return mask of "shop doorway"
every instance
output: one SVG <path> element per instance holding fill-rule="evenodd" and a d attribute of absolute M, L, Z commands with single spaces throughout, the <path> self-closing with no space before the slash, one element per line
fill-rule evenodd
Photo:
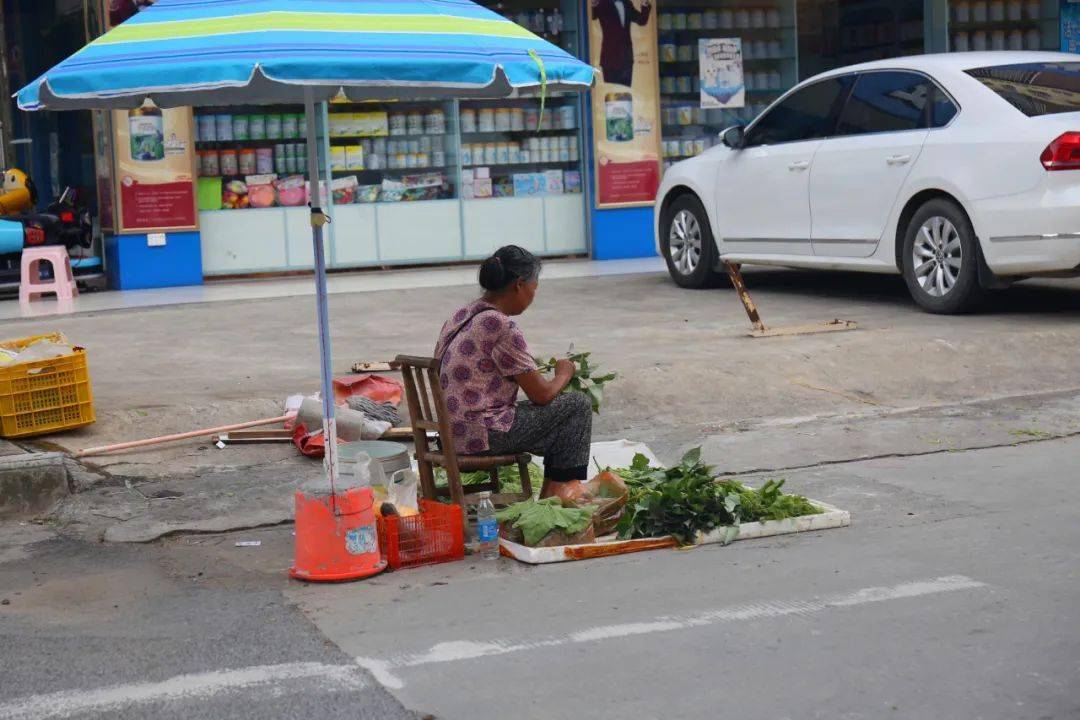
<path fill-rule="evenodd" d="M 925 48 L 924 27 L 924 0 L 798 0 L 798 40 L 799 74 L 801 80 L 834 68 L 862 62 L 923 53 Z"/>

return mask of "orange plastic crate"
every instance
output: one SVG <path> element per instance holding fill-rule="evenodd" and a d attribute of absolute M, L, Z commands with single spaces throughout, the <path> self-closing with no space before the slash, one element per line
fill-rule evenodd
<path fill-rule="evenodd" d="M 9 438 L 22 437 L 60 431 L 87 425 L 95 421 L 92 393 L 85 350 L 76 347 L 74 352 L 68 355 L 0 368 L 0 435 Z M 19 350 L 40 339 L 63 340 L 59 334 L 48 334 L 1 342 L 0 347 Z"/>
<path fill-rule="evenodd" d="M 406 568 L 457 560 L 464 557 L 463 513 L 460 506 L 424 500 L 420 500 L 419 514 L 411 517 L 390 516 L 377 518 L 381 551 L 392 569 Z"/>

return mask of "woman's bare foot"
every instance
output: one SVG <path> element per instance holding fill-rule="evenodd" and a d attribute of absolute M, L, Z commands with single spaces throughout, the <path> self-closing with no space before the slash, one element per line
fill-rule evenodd
<path fill-rule="evenodd" d="M 574 503 L 591 500 L 591 495 L 587 489 L 584 481 L 553 481 L 545 479 L 541 489 L 540 498 L 557 497 L 562 500 Z"/>

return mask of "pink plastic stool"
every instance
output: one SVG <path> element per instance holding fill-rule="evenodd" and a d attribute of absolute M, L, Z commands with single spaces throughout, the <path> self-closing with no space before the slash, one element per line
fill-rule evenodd
<path fill-rule="evenodd" d="M 24 248 L 21 261 L 21 279 L 19 296 L 22 303 L 28 302 L 36 296 L 40 296 L 46 293 L 55 293 L 58 299 L 71 299 L 79 294 L 72 272 L 69 255 L 65 247 L 56 245 Z M 53 280 L 42 280 L 40 271 L 41 261 L 49 261 L 53 270 Z"/>

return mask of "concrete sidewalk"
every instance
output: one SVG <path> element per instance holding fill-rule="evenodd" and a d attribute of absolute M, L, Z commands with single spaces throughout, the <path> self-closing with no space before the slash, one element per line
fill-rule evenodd
<path fill-rule="evenodd" d="M 998 295 L 984 314 L 957 317 L 929 316 L 913 306 L 899 277 L 751 269 L 746 278 L 767 322 L 778 326 L 841 318 L 858 321 L 859 331 L 772 339 L 749 339 L 743 309 L 730 289 L 690 292 L 675 287 L 663 272 L 558 279 L 554 262 L 544 274 L 535 305 L 519 319 L 535 354 L 551 356 L 573 347 L 593 352 L 595 362 L 619 373 L 594 424 L 595 439 L 630 438 L 647 442 L 667 460 L 689 446 L 703 444 L 710 459 L 734 470 L 790 466 L 893 452 L 911 453 L 1006 443 L 1075 431 L 1076 358 L 1080 351 L 1080 280 L 1030 282 Z M 83 313 L 42 322 L 0 321 L 3 336 L 58 329 L 87 347 L 99 421 L 88 429 L 36 439 L 29 447 L 63 451 L 279 415 L 285 396 L 319 388 L 312 298 L 296 296 Z M 157 534 L 162 522 L 207 522 L 206 529 L 224 529 L 214 518 L 232 518 L 243 527 L 271 522 L 289 485 L 322 470 L 317 462 L 301 458 L 290 445 L 213 447 L 206 439 L 94 458 L 79 486 L 100 488 L 65 505 L 84 508 L 66 520 L 85 523 L 99 535 L 113 525 L 128 525 L 137 537 Z M 429 354 L 446 313 L 478 294 L 471 284 L 335 294 L 330 300 L 336 373 L 345 374 L 353 361 L 389 359 L 400 353 Z M 1020 397 L 999 428 L 987 427 L 973 401 Z M 773 451 L 739 441 L 747 431 L 798 426 L 794 435 L 777 432 Z M 906 438 L 889 419 L 910 412 L 926 429 Z M 822 429 L 801 422 L 842 417 L 847 427 Z"/>

